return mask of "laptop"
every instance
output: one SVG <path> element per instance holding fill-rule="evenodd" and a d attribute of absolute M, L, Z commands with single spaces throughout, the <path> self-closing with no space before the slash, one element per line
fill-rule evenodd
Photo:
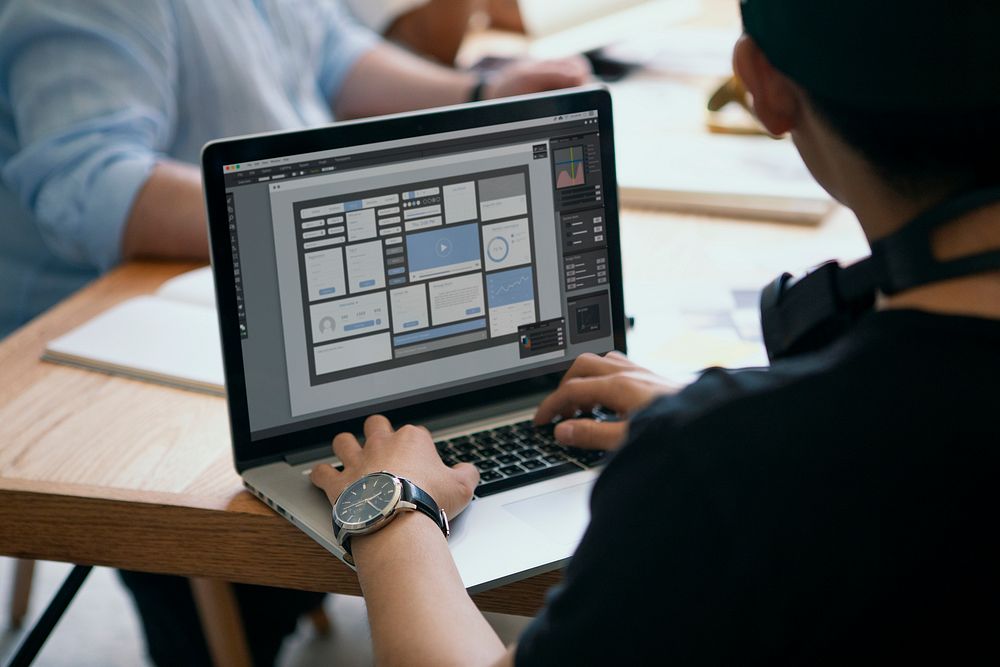
<path fill-rule="evenodd" d="M 205 145 L 202 164 L 235 467 L 249 490 L 337 557 L 344 558 L 333 537 L 331 503 L 307 478 L 314 465 L 337 464 L 329 444 L 338 432 L 361 433 L 365 416 L 383 413 L 397 426 L 412 422 L 429 427 L 444 462 L 468 461 L 480 468 L 482 480 L 468 509 L 453 521 L 449 544 L 466 587 L 475 592 L 564 565 L 587 525 L 589 493 L 602 461 L 601 453 L 565 449 L 553 442 L 551 429 L 531 425 L 534 409 L 579 354 L 626 351 L 611 101 L 604 87 L 587 88 L 347 122 L 307 130 L 224 139 Z"/>

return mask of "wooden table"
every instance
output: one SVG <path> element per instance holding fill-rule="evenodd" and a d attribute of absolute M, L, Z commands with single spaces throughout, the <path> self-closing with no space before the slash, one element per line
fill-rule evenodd
<path fill-rule="evenodd" d="M 224 399 L 43 362 L 38 359 L 45 343 L 127 297 L 152 292 L 164 280 L 194 265 L 158 263 L 135 263 L 119 267 L 0 343 L 0 443 L 0 553 L 10 556 L 100 565 L 120 568 L 355 595 L 361 594 L 354 573 L 305 535 L 244 490 L 233 468 Z M 559 577 L 548 573 L 474 596 L 483 610 L 528 615 L 538 610 L 544 593 Z"/>
<path fill-rule="evenodd" d="M 353 572 L 247 492 L 233 469 L 224 399 L 44 362 L 39 359 L 45 343 L 126 298 L 152 292 L 166 279 L 195 266 L 187 263 L 131 263 L 116 269 L 0 342 L 0 520 L 0 553 L 10 556 L 82 563 L 320 591 L 360 594 Z M 659 319 L 658 303 L 676 292 L 726 279 L 719 266 L 761 273 L 761 265 L 779 270 L 786 255 L 804 266 L 827 256 L 857 255 L 863 244 L 849 216 L 838 212 L 817 228 L 706 218 L 657 212 L 627 211 L 623 214 L 623 241 L 627 306 L 639 321 L 634 336 L 645 341 L 656 335 L 646 323 Z M 538 576 L 474 596 L 482 610 L 532 615 L 557 574 Z"/>
<path fill-rule="evenodd" d="M 0 342 L 0 555 L 95 565 L 192 577 L 211 648 L 219 664 L 247 664 L 244 644 L 227 645 L 227 638 L 241 637 L 226 581 L 360 595 L 355 573 L 245 490 L 233 468 L 224 399 L 40 361 L 44 344 L 126 298 L 152 292 L 165 280 L 196 265 L 146 262 L 124 264 Z M 833 255 L 848 259 L 863 253 L 864 242 L 850 215 L 840 210 L 816 228 L 630 210 L 623 212 L 622 230 L 627 309 L 638 319 L 631 336 L 635 350 L 651 352 L 670 325 L 668 305 L 693 288 L 724 287 L 734 273 L 758 276 L 806 266 Z M 560 577 L 551 571 L 472 596 L 481 610 L 532 616 L 540 607 L 545 593 Z"/>

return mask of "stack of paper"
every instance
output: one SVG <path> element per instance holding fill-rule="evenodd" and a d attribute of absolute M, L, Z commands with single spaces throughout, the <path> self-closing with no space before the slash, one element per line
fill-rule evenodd
<path fill-rule="evenodd" d="M 661 29 L 666 26 L 692 17 L 698 13 L 701 0 L 519 0 L 519 7 L 527 35 L 530 39 L 528 49 L 532 56 L 542 58 L 560 57 L 577 54 Z"/>
<path fill-rule="evenodd" d="M 708 135 L 691 137 L 676 136 L 662 139 L 658 144 L 641 148 L 626 141 L 618 153 L 618 176 L 620 197 L 624 205 L 647 206 L 739 217 L 757 218 L 814 224 L 822 220 L 833 208 L 833 200 L 813 179 L 790 142 L 752 137 Z"/>
<path fill-rule="evenodd" d="M 620 198 L 622 205 L 648 207 L 749 218 L 817 224 L 834 208 L 834 202 L 809 173 L 791 140 L 766 137 L 712 134 L 705 130 L 706 92 L 697 86 L 641 78 L 614 85 L 612 89 L 615 116 L 616 162 Z"/>

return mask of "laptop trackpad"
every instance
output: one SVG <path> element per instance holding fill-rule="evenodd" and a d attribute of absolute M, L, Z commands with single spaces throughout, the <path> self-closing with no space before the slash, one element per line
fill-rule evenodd
<path fill-rule="evenodd" d="M 592 486 L 592 482 L 586 482 L 526 499 L 505 504 L 504 508 L 513 515 L 556 542 L 574 545 L 578 543 L 589 521 L 589 499 Z"/>

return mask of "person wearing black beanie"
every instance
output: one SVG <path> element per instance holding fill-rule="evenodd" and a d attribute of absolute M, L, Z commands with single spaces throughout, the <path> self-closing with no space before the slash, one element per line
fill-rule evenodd
<path fill-rule="evenodd" d="M 1000 114 L 1000 3 L 977 0 L 815 0 L 742 0 L 744 31 L 734 50 L 734 65 L 760 122 L 774 135 L 790 135 L 815 179 L 855 214 L 872 248 L 871 256 L 847 267 L 830 262 L 799 278 L 784 274 L 762 290 L 760 315 L 771 365 L 758 369 L 709 369 L 681 392 L 619 354 L 580 357 L 535 415 L 540 425 L 558 418 L 555 437 L 564 444 L 612 452 L 591 496 L 591 522 L 559 585 L 513 647 L 504 647 L 479 616 L 450 559 L 447 544 L 434 524 L 415 514 L 352 543 L 380 663 L 413 665 L 742 665 L 886 663 L 997 663 L 996 621 L 1000 616 L 1000 542 L 995 535 L 1000 449 L 1000 137 L 995 127 Z M 316 468 L 313 479 L 332 499 L 367 466 L 415 469 L 421 450 L 434 451 L 428 434 L 371 417 L 363 450 L 347 435 L 338 436 L 338 452 L 352 454 L 344 472 Z M 427 462 L 432 494 L 472 494 Z M 621 419 L 598 422 L 576 416 L 598 405 Z"/>

